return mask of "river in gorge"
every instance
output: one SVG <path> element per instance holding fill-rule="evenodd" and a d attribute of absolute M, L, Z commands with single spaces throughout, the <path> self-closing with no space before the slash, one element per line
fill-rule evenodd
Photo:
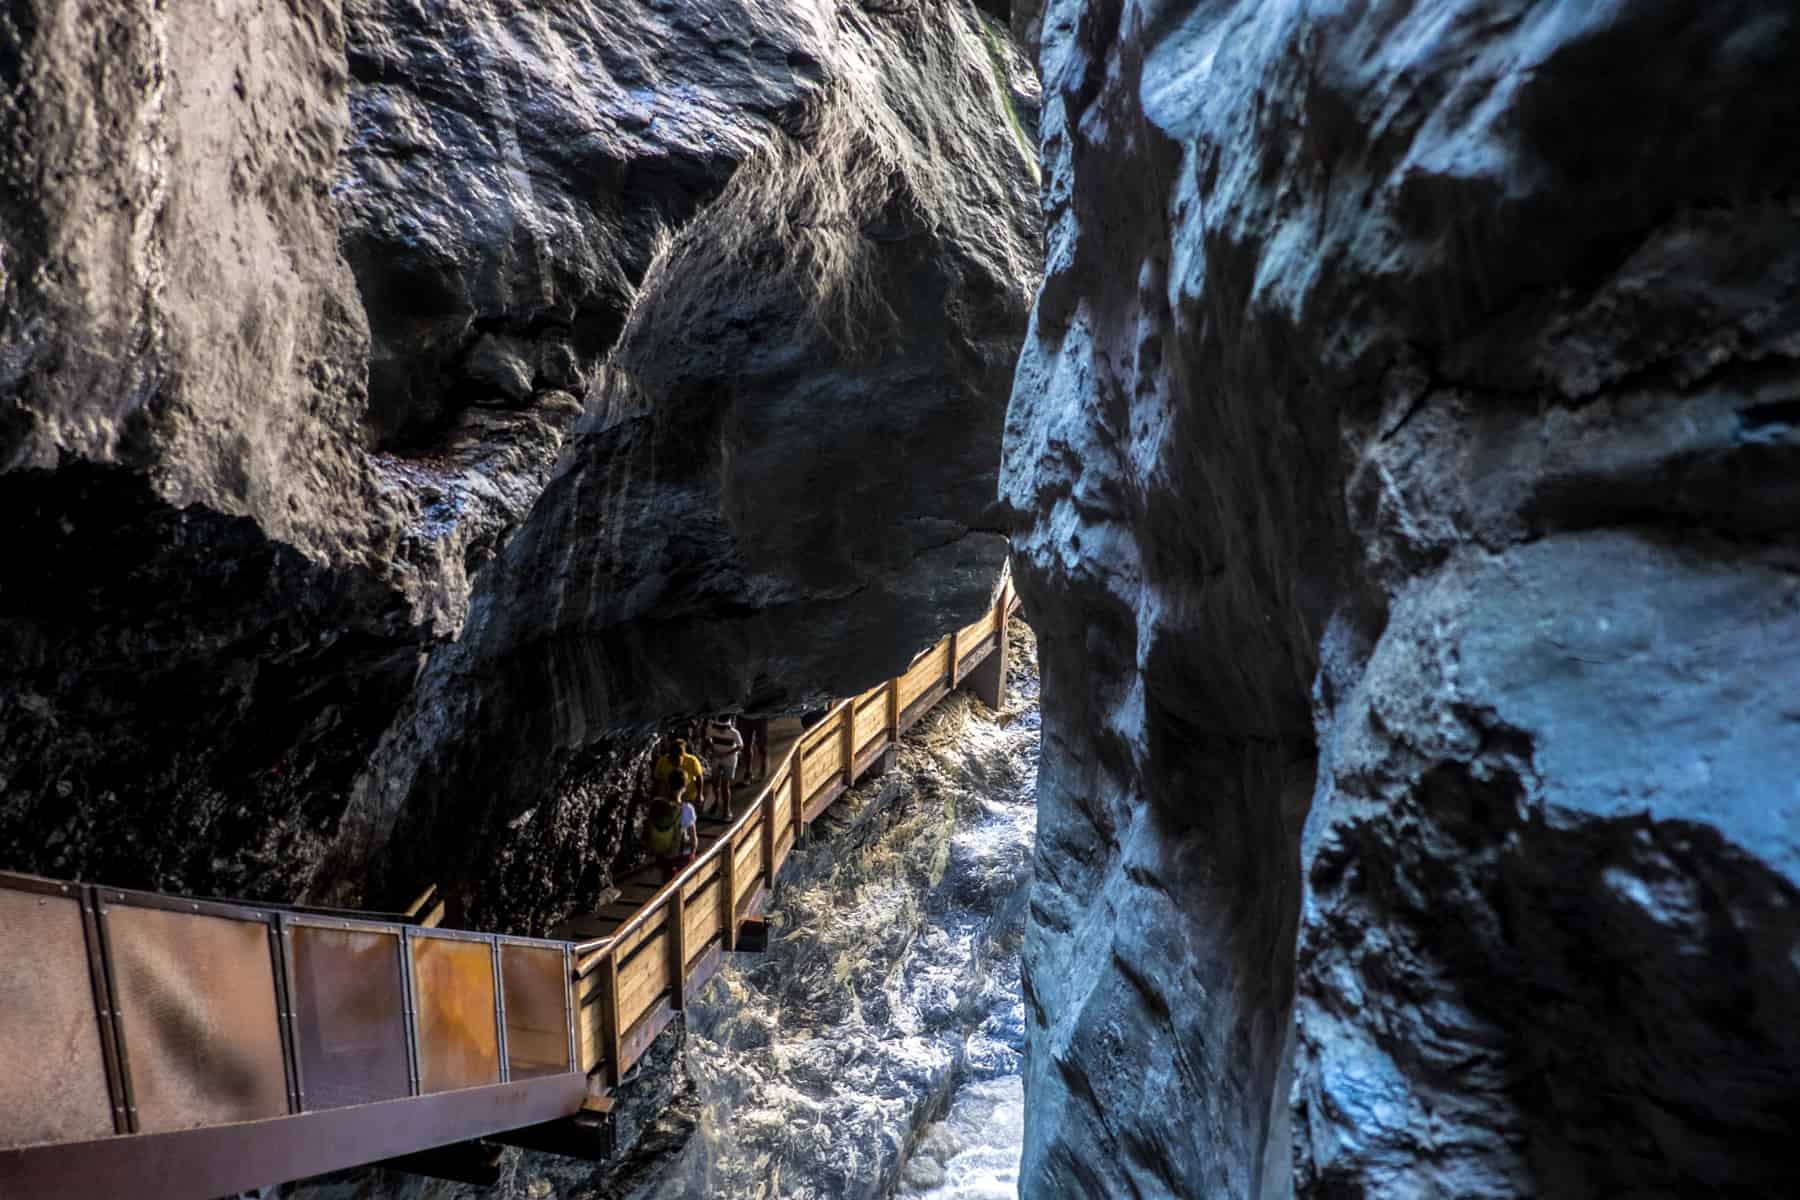
<path fill-rule="evenodd" d="M 839 799 L 788 865 L 770 911 L 770 947 L 763 955 L 736 955 L 689 1008 L 685 1060 L 693 1089 L 680 1103 L 694 1127 L 676 1147 L 611 1195 L 634 1200 L 717 1197 L 735 1200 L 1014 1197 L 1022 1126 L 1021 1060 L 1024 1030 L 1018 951 L 1031 868 L 1039 730 L 1036 662 L 1030 630 L 1014 622 L 1006 704 L 997 714 L 961 693 L 944 701 L 906 736 L 893 769 Z"/>
<path fill-rule="evenodd" d="M 1031 631 L 1014 620 L 1005 705 L 996 713 L 962 692 L 946 698 L 907 733 L 888 772 L 867 778 L 837 801 L 789 858 L 770 906 L 767 950 L 726 956 L 719 973 L 687 1004 L 685 1032 L 676 1026 L 633 1073 L 661 1094 L 621 1159 L 603 1166 L 546 1154 L 505 1151 L 499 1184 L 491 1190 L 393 1170 L 358 1170 L 287 1187 L 289 1200 L 917 1200 L 1014 1197 L 1022 1134 L 1021 1060 L 1025 1027 L 1018 955 L 1031 872 L 1039 730 L 1037 665 Z"/>

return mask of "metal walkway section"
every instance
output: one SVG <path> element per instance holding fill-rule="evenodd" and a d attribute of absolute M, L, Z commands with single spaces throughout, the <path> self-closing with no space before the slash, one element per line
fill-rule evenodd
<path fill-rule="evenodd" d="M 803 828 L 869 769 L 905 729 L 980 667 L 999 679 L 1014 596 L 1006 578 L 989 613 L 917 657 L 905 675 L 837 705 L 794 743 L 730 825 L 709 834 L 696 861 L 664 886 L 627 884 L 619 903 L 584 921 L 603 936 L 561 941 L 439 930 L 393 915 L 203 901 L 0 873 L 0 1197 L 214 1197 L 571 1118 L 604 1100 L 737 942 L 740 925 L 760 909 Z"/>

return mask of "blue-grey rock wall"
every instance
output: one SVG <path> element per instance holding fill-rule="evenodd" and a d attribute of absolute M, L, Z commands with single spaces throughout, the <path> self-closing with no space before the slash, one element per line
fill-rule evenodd
<path fill-rule="evenodd" d="M 1785 4 L 1405 2 L 1347 5 L 1060 0 L 1042 12 L 1047 269 L 1014 391 L 1003 474 L 1021 590 L 1040 639 L 1045 730 L 1037 872 L 1025 953 L 1030 1028 L 1024 1194 L 1114 1196 L 1766 1194 L 1786 1177 L 1800 1049 L 1794 724 L 1796 395 L 1800 338 L 1794 11 Z"/>

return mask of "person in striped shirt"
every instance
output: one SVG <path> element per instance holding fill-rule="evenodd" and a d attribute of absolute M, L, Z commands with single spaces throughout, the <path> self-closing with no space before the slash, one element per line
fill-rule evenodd
<path fill-rule="evenodd" d="M 738 759 L 743 747 L 743 738 L 731 718 L 716 718 L 707 722 L 704 737 L 705 748 L 710 760 L 710 789 L 720 817 L 728 820 L 731 815 L 731 785 L 737 771 Z"/>

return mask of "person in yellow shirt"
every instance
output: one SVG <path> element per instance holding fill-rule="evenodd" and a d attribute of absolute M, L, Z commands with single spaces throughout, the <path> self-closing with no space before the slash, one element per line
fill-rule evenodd
<path fill-rule="evenodd" d="M 680 801 L 698 806 L 704 777 L 704 769 L 698 757 L 688 752 L 686 739 L 675 739 L 672 749 L 666 749 L 653 765 L 653 775 L 658 796 L 673 798 L 679 781 Z"/>

